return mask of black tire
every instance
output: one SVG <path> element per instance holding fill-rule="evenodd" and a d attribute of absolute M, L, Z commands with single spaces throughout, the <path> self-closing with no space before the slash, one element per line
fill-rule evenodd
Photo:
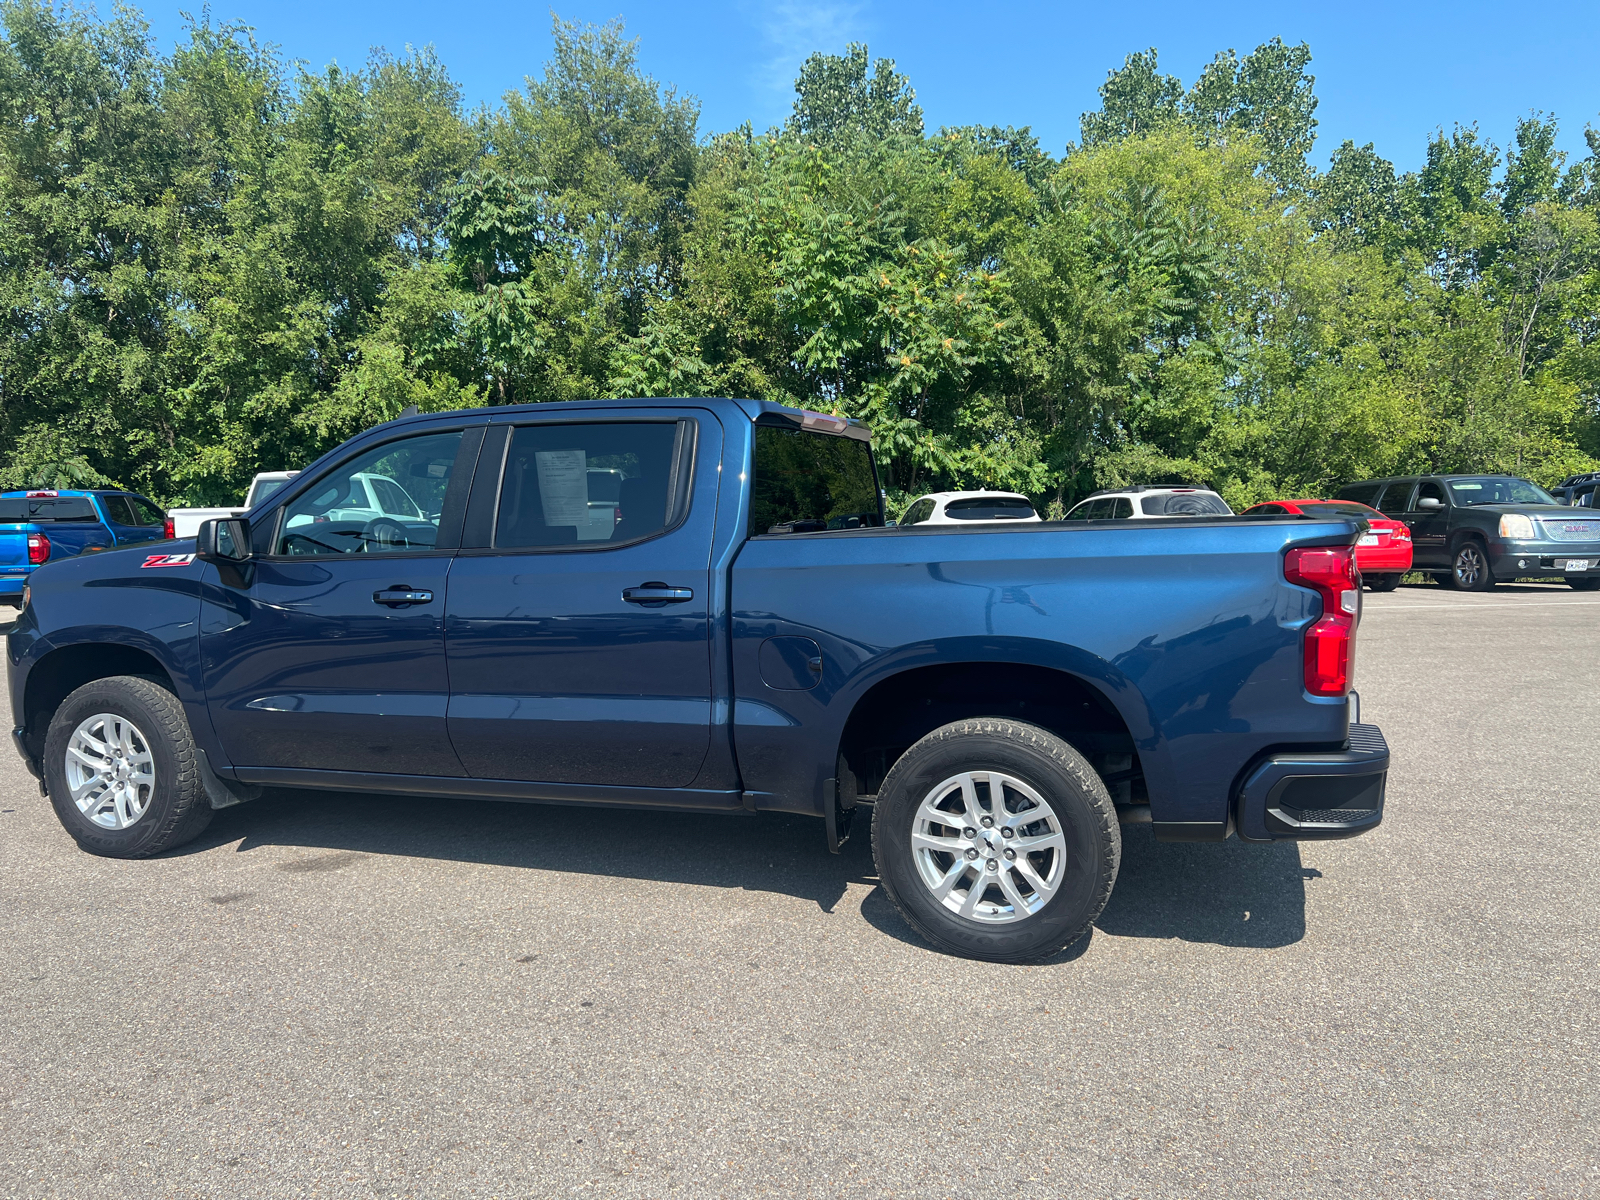
<path fill-rule="evenodd" d="M 1370 590 L 1376 593 L 1385 593 L 1395 591 L 1401 580 L 1402 576 L 1398 574 L 1383 574 L 1379 575 L 1365 576 L 1364 580 Z"/>
<path fill-rule="evenodd" d="M 896 762 L 880 788 L 872 819 L 873 850 L 883 888 L 907 922 L 937 947 L 961 956 L 1006 963 L 1032 962 L 1051 957 L 1084 937 L 1105 906 L 1120 864 L 1121 836 L 1114 805 L 1101 779 L 1083 757 L 1060 737 L 1035 726 L 995 717 L 958 721 L 936 730 L 917 742 Z M 1022 833 L 1058 831 L 1064 849 L 1044 853 L 1045 871 L 1055 871 L 1053 855 L 1062 855 L 1055 890 L 1036 912 L 1011 920 L 979 920 L 948 909 L 923 878 L 912 845 L 922 803 L 944 783 L 965 772 L 1001 772 L 1030 787 L 1049 808 L 1048 819 L 1018 827 Z M 977 878 L 966 885 L 967 896 L 978 881 L 990 878 L 976 904 L 1017 911 L 1003 891 L 998 875 L 986 877 L 976 865 Z M 1008 815 L 1014 822 L 1020 810 L 1035 811 L 1019 791 L 1003 790 Z M 928 857 L 929 867 L 954 872 L 959 858 L 953 854 Z M 1011 887 L 1022 876 L 1006 870 Z M 960 883 L 951 896 L 960 899 Z M 992 800 L 983 811 L 993 813 Z"/>
<path fill-rule="evenodd" d="M 118 676 L 92 681 L 70 694 L 53 716 L 46 738 L 44 768 L 50 796 L 59 820 L 82 849 L 101 856 L 117 858 L 146 858 L 194 839 L 208 826 L 213 812 L 202 781 L 196 747 L 180 702 L 170 691 L 146 678 Z M 143 812 L 123 829 L 107 828 L 89 819 L 72 798 L 66 763 L 69 744 L 80 723 L 102 713 L 127 718 L 142 737 L 153 763 L 154 777 Z"/>
<path fill-rule="evenodd" d="M 1456 545 L 1451 560 L 1451 568 L 1446 577 L 1448 584 L 1457 591 L 1484 592 L 1494 589 L 1496 583 L 1484 544 L 1475 538 L 1467 538 Z"/>
<path fill-rule="evenodd" d="M 1600 590 L 1600 578 L 1567 578 L 1566 582 L 1575 590 L 1584 592 Z"/>

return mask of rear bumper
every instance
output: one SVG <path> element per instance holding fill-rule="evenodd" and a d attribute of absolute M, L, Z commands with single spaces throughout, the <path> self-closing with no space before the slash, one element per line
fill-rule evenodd
<path fill-rule="evenodd" d="M 1350 724 L 1348 749 L 1332 752 L 1284 752 L 1267 755 L 1248 772 L 1236 798 L 1236 829 L 1242 840 L 1260 842 L 1283 840 L 1324 840 L 1354 837 L 1377 827 L 1382 820 L 1390 752 L 1377 725 Z"/>
<path fill-rule="evenodd" d="M 1362 574 L 1382 574 L 1405 573 L 1411 569 L 1413 557 L 1411 545 L 1403 543 L 1398 550 L 1391 548 L 1357 548 L 1357 567 Z"/>
<path fill-rule="evenodd" d="M 14 599 L 20 603 L 20 598 L 28 579 L 28 575 L 0 575 L 0 600 L 9 600 Z"/>

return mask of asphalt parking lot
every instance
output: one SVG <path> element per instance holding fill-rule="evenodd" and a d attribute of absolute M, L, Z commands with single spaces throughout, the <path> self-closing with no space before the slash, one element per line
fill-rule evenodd
<path fill-rule="evenodd" d="M 1383 726 L 1394 753 L 1386 822 L 1365 839 L 1320 845 L 1163 845 L 1128 827 L 1120 882 L 1096 932 L 1058 962 L 1025 968 L 961 961 L 928 950 L 878 891 L 865 838 L 830 857 L 816 823 L 280 792 L 220 814 L 200 842 L 148 863 L 102 860 L 77 852 L 7 744 L 0 768 L 0 1197 L 807 1197 L 1582 1196 L 1600 1192 L 1600 765 L 1600 595 L 1527 584 L 1474 596 L 1425 585 L 1367 597 L 1356 670 L 1366 718 Z"/>

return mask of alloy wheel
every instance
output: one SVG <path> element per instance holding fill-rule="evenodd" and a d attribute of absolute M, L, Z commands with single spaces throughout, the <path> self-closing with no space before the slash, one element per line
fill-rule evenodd
<path fill-rule="evenodd" d="M 915 864 L 921 880 L 943 906 L 960 917 L 985 924 L 1022 921 L 1043 909 L 1055 895 L 1066 872 L 1066 842 L 1059 818 L 1034 787 L 1012 775 L 991 771 L 970 771 L 949 777 L 928 792 L 915 813 L 911 840 Z"/>
<path fill-rule="evenodd" d="M 82 815 L 95 824 L 110 830 L 126 829 L 142 819 L 154 796 L 156 780 L 155 767 L 149 741 L 129 719 L 119 714 L 106 712 L 93 715 L 80 722 L 70 737 L 65 755 L 65 774 L 72 800 Z"/>

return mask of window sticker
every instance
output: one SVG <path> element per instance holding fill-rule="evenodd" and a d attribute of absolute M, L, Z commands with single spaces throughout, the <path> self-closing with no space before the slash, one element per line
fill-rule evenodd
<path fill-rule="evenodd" d="M 181 554 L 153 555 L 148 556 L 141 566 L 141 569 L 168 567 L 182 567 L 191 565 L 197 556 L 193 553 Z"/>
<path fill-rule="evenodd" d="M 544 522 L 548 526 L 587 526 L 589 522 L 588 483 L 586 453 L 583 449 L 536 451 L 535 457 Z"/>

